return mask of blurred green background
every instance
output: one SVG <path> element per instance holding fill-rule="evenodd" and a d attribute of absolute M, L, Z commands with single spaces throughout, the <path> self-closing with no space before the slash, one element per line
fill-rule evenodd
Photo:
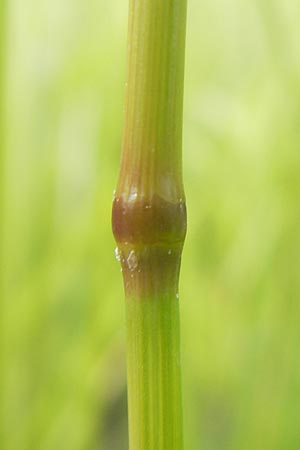
<path fill-rule="evenodd" d="M 6 16 L 1 12 L 0 38 L 6 49 L 1 53 L 0 68 L 6 79 L 1 88 L 0 99 L 6 98 L 6 111 L 1 113 L 1 245 L 1 352 L 2 356 L 1 383 L 3 395 L 1 450 L 127 450 L 125 330 L 123 289 L 119 267 L 113 256 L 114 245 L 110 224 L 111 199 L 118 173 L 123 111 L 126 51 L 127 0 L 7 0 Z M 189 225 L 183 260 L 180 290 L 182 322 L 182 360 L 186 450 L 298 450 L 300 445 L 300 305 L 300 2 L 289 0 L 189 0 L 184 127 L 184 173 L 189 215 Z"/>

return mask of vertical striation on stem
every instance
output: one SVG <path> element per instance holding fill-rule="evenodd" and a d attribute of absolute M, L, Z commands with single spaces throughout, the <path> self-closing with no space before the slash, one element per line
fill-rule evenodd
<path fill-rule="evenodd" d="M 186 0 L 129 0 L 128 68 L 126 88 L 125 117 L 120 172 L 113 205 L 112 224 L 117 246 L 117 256 L 121 263 L 125 288 L 127 321 L 128 385 L 130 450 L 183 450 L 182 433 L 179 338 L 179 317 L 178 284 L 181 257 L 186 231 L 186 211 L 182 177 L 182 123 L 186 11 Z"/>

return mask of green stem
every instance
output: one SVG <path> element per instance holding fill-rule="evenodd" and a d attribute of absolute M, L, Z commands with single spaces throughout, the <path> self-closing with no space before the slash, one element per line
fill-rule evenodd
<path fill-rule="evenodd" d="M 128 383 L 129 423 L 130 449 L 157 450 L 179 450 L 183 449 L 182 436 L 181 393 L 179 354 L 179 317 L 178 302 L 176 297 L 164 297 L 142 299 L 130 299 L 126 300 L 127 321 Z"/>
<path fill-rule="evenodd" d="M 130 450 L 183 450 L 179 344 L 179 316 L 178 283 L 182 249 L 186 231 L 186 214 L 181 165 L 183 89 L 186 10 L 186 0 L 130 0 L 129 20 L 128 70 L 125 109 L 125 119 L 120 174 L 113 206 L 113 230 L 118 246 L 118 258 L 121 262 L 125 289 L 127 318 L 128 393 Z"/>
<path fill-rule="evenodd" d="M 128 67 L 125 112 L 125 125 L 124 130 L 121 169 L 117 193 L 130 192 L 134 194 L 137 190 L 146 196 L 153 190 L 168 200 L 175 201 L 183 196 L 181 167 L 182 127 L 184 60 L 186 15 L 186 0 L 130 0 L 129 19 Z"/>

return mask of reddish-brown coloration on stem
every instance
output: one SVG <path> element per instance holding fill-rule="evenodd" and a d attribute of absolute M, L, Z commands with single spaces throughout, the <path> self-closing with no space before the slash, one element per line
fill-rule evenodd
<path fill-rule="evenodd" d="M 151 200 L 130 199 L 125 202 L 122 197 L 116 197 L 113 206 L 113 232 L 118 245 L 118 254 L 122 267 L 126 295 L 145 296 L 156 296 L 172 289 L 175 296 L 177 292 L 181 255 L 186 232 L 186 207 L 183 201 L 176 203 L 167 202 L 157 195 L 153 195 Z"/>
<path fill-rule="evenodd" d="M 113 205 L 113 231 L 117 243 L 146 244 L 154 244 L 163 243 L 168 244 L 183 243 L 186 232 L 186 207 L 183 201 L 176 203 L 167 202 L 162 198 L 157 195 L 153 195 L 149 201 L 139 199 L 124 201 L 122 197 L 115 198 Z"/>

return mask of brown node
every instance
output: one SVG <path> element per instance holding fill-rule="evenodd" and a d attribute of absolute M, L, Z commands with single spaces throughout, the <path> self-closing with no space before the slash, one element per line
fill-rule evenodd
<path fill-rule="evenodd" d="M 168 202 L 158 195 L 154 195 L 149 199 L 143 198 L 125 199 L 122 197 L 116 197 L 113 202 L 112 221 L 113 232 L 117 243 L 140 244 L 163 244 L 170 245 L 184 242 L 186 231 L 186 207 L 184 201 L 180 200 L 178 203 Z"/>

